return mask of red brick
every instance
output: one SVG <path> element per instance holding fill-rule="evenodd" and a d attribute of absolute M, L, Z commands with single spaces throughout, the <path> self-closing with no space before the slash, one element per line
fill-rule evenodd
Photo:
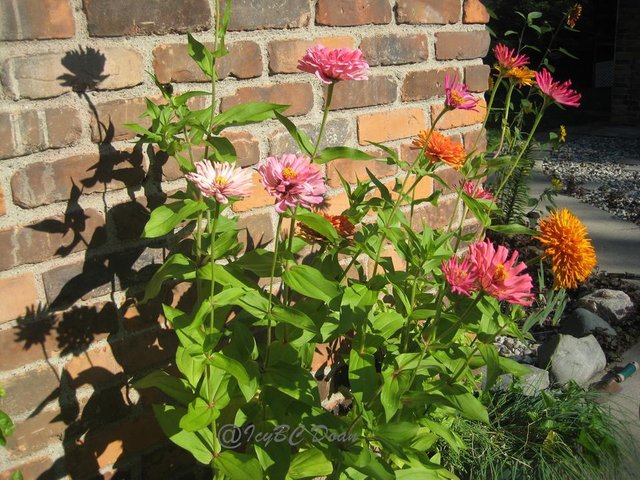
<path fill-rule="evenodd" d="M 267 193 L 262 184 L 260 175 L 256 172 L 252 177 L 253 187 L 251 195 L 233 204 L 232 208 L 234 212 L 242 212 L 257 208 L 273 205 L 275 202 L 273 197 Z"/>
<path fill-rule="evenodd" d="M 347 2 L 343 0 L 319 0 L 316 6 L 316 24 L 320 25 L 339 26 L 350 26 L 370 24 L 387 24 L 391 22 L 392 18 L 392 8 L 388 0 L 351 0 Z"/>
<path fill-rule="evenodd" d="M 14 144 L 11 115 L 8 113 L 0 113 L 0 159 L 8 158 L 14 156 L 17 149 Z"/>
<path fill-rule="evenodd" d="M 426 118 L 423 110 L 419 108 L 402 108 L 381 112 L 358 115 L 358 140 L 361 145 L 365 145 L 369 142 L 382 142 L 410 137 L 418 134 L 420 130 L 424 129 L 426 125 Z"/>
<path fill-rule="evenodd" d="M 175 43 L 159 45 L 153 51 L 153 64 L 155 73 L 160 83 L 183 82 L 211 82 L 188 55 L 188 45 Z M 229 76 L 241 79 L 259 77 L 262 72 L 262 58 L 259 45 L 254 42 L 248 41 L 231 42 L 228 46 L 229 54 L 218 60 L 217 65 L 218 76 L 222 79 Z M 213 48 L 213 43 L 206 43 L 207 48 Z"/>
<path fill-rule="evenodd" d="M 445 68 L 447 69 L 433 70 L 415 71 L 407 73 L 402 86 L 402 101 L 417 101 L 429 99 L 433 97 L 444 96 L 444 88 L 445 78 L 448 74 L 451 77 L 460 73 L 456 68 Z"/>
<path fill-rule="evenodd" d="M 484 119 L 486 111 L 486 102 L 481 98 L 477 106 L 477 111 L 467 110 L 452 110 L 447 112 L 439 121 L 437 125 L 437 129 L 447 129 L 471 125 L 482 122 Z M 431 105 L 431 121 L 434 122 L 437 116 L 441 113 L 444 108 L 444 104 Z"/>
<path fill-rule="evenodd" d="M 229 31 L 240 30 L 257 30 L 273 28 L 277 29 L 305 27 L 309 22 L 310 16 L 309 2 L 306 0 L 278 0 L 275 2 L 266 2 L 263 0 L 233 0 L 231 17 L 229 25 Z"/>
<path fill-rule="evenodd" d="M 6 215 L 6 208 L 4 190 L 2 186 L 0 184 L 0 217 Z"/>
<path fill-rule="evenodd" d="M 338 37 L 317 37 L 311 40 L 297 39 L 276 40 L 270 42 L 268 46 L 269 66 L 270 73 L 296 73 L 300 71 L 297 68 L 298 60 L 303 57 L 307 49 L 319 44 L 329 48 L 342 48 L 340 47 L 354 48 L 355 42 L 352 37 L 344 36 Z"/>
<path fill-rule="evenodd" d="M 62 441 L 66 427 L 58 410 L 40 412 L 35 416 L 31 416 L 20 422 L 16 422 L 16 430 L 8 439 L 6 447 L 9 454 L 12 458 L 17 458 L 28 455 L 31 452 L 38 451 L 52 443 L 58 443 Z"/>
<path fill-rule="evenodd" d="M 62 148 L 74 144 L 80 137 L 82 133 L 82 126 L 77 111 L 73 108 L 66 108 L 54 108 L 45 110 L 45 120 L 47 128 L 47 144 L 49 148 Z"/>
<path fill-rule="evenodd" d="M 489 65 L 474 65 L 465 67 L 464 72 L 464 81 L 471 92 L 483 92 L 487 90 L 489 86 L 488 83 L 491 69 Z"/>
<path fill-rule="evenodd" d="M 25 98 L 34 99 L 55 97 L 74 90 L 110 90 L 130 87 L 142 83 L 144 75 L 142 57 L 136 50 L 120 47 L 107 47 L 90 54 L 83 50 L 79 51 L 54 53 L 10 58 L 3 65 L 2 78 L 9 94 L 15 99 Z M 97 62 L 104 62 L 104 69 L 98 72 L 94 72 L 95 67 L 91 66 Z M 88 69 L 92 74 L 83 73 Z M 11 75 L 13 81 L 8 80 Z"/>
<path fill-rule="evenodd" d="M 331 195 L 327 197 L 322 205 L 322 211 L 330 215 L 337 215 L 341 214 L 350 207 L 348 198 L 346 193 L 342 192 L 337 194 Z"/>
<path fill-rule="evenodd" d="M 371 76 L 367 81 L 359 81 L 339 82 L 335 85 L 333 95 L 331 106 L 331 110 L 336 110 L 354 108 L 392 103 L 397 99 L 397 86 L 394 78 L 390 76 Z M 326 88 L 325 90 L 325 99 L 326 97 Z"/>
<path fill-rule="evenodd" d="M 236 151 L 237 157 L 237 164 L 243 167 L 254 165 L 260 160 L 260 151 L 258 139 L 248 131 L 237 131 L 225 130 L 222 135 L 231 141 Z"/>
<path fill-rule="evenodd" d="M 97 114 L 100 124 L 93 115 L 90 124 L 92 142 L 99 143 L 105 141 L 116 141 L 127 140 L 135 137 L 135 133 L 123 125 L 127 123 L 138 123 L 144 126 L 148 127 L 149 123 L 148 119 L 139 117 L 146 111 L 146 103 L 144 98 L 132 98 L 123 100 L 115 100 L 96 105 Z"/>
<path fill-rule="evenodd" d="M 450 198 L 452 199 L 440 200 L 437 206 L 426 204 L 415 208 L 412 226 L 416 232 L 421 232 L 423 229 L 423 225 L 426 225 L 433 229 L 446 227 L 449 223 L 453 215 L 457 198 Z"/>
<path fill-rule="evenodd" d="M 333 161 L 327 165 L 328 184 L 333 188 L 337 188 L 341 186 L 340 175 L 349 183 L 354 184 L 360 181 L 368 179 L 367 169 L 373 173 L 376 178 L 383 178 L 395 175 L 397 169 L 395 165 L 388 165 L 383 159 L 382 152 L 368 152 L 372 154 L 380 154 L 381 160 L 355 161 L 348 159 L 338 159 Z"/>
<path fill-rule="evenodd" d="M 441 24 L 456 23 L 460 21 L 461 8 L 460 0 L 398 0 L 397 7 L 397 15 L 398 23 L 421 24 Z"/>
<path fill-rule="evenodd" d="M 144 178 L 145 174 L 142 165 L 141 155 L 137 153 L 116 152 L 108 155 L 90 154 L 80 155 L 66 158 L 51 162 L 36 162 L 15 173 L 11 180 L 14 204 L 26 208 L 30 208 L 66 200 L 74 196 L 74 190 L 79 189 L 78 194 L 87 194 L 104 191 L 105 187 L 110 190 L 114 190 L 139 185 Z"/>
<path fill-rule="evenodd" d="M 10 299 L 10 301 L 5 301 L 3 307 L 0 312 L 0 323 L 10 321 L 18 317 L 27 315 L 29 312 L 33 313 L 38 306 L 38 294 L 34 275 L 30 272 L 26 272 L 12 277 L 8 277 L 0 279 L 0 297 L 6 299 Z M 7 350 L 1 350 L 7 354 Z M 5 367 L 4 360 L 2 368 Z"/>
<path fill-rule="evenodd" d="M 490 43 L 490 34 L 485 30 L 479 31 L 457 32 L 437 32 L 435 48 L 436 50 L 436 58 L 439 60 L 451 60 L 456 59 L 461 60 L 478 58 L 482 58 L 487 55 Z"/>
<path fill-rule="evenodd" d="M 74 252 L 85 250 L 90 243 L 93 249 L 105 242 L 104 218 L 100 212 L 92 209 L 86 209 L 82 211 L 68 213 L 66 221 L 63 216 L 48 218 L 37 224 L 21 227 L 14 227 L 0 231 L 0 242 L 4 247 L 4 255 L 0 256 L 0 270 L 5 270 L 21 264 L 37 263 Z"/>
<path fill-rule="evenodd" d="M 0 9 L 3 13 L 3 17 L 0 21 L 0 40 L 60 39 L 73 37 L 75 33 L 75 25 L 69 0 L 21 0 L 17 2 L 10 0 L 0 0 Z"/>
<path fill-rule="evenodd" d="M 265 246 L 273 240 L 275 228 L 270 213 L 262 213 L 260 214 L 251 214 L 243 217 L 239 220 L 238 225 L 239 232 L 238 237 L 240 242 L 249 250 Z"/>
<path fill-rule="evenodd" d="M 13 128 L 19 131 L 22 138 L 22 143 L 21 148 L 19 151 L 22 155 L 44 150 L 46 146 L 45 136 L 39 120 L 38 112 L 34 110 L 27 110 L 14 117 L 14 121 Z"/>
<path fill-rule="evenodd" d="M 367 37 L 362 40 L 360 47 L 369 65 L 374 66 L 398 65 L 412 63 L 419 63 L 428 59 L 428 38 L 426 34 L 403 35 L 387 34 Z"/>
<path fill-rule="evenodd" d="M 51 468 L 55 461 L 53 459 L 46 457 L 38 457 L 20 464 L 14 468 L 13 468 L 0 472 L 0 480 L 11 480 L 12 476 L 16 470 L 20 471 L 25 479 L 53 480 L 54 476 L 51 472 Z"/>
<path fill-rule="evenodd" d="M 486 151 L 487 145 L 486 131 L 474 130 L 464 134 L 464 144 L 467 151 L 469 154 L 474 149 L 476 153 L 480 153 Z"/>
<path fill-rule="evenodd" d="M 355 134 L 352 120 L 343 118 L 332 118 L 330 114 L 319 148 L 320 150 L 329 146 L 344 145 L 349 144 L 354 140 Z M 281 155 L 285 153 L 298 153 L 300 149 L 283 126 L 275 129 L 268 135 L 270 146 L 270 155 Z M 298 129 L 306 133 L 313 143 L 315 142 L 319 133 L 319 122 L 309 124 L 304 124 L 298 125 Z"/>
<path fill-rule="evenodd" d="M 84 7 L 87 17 L 90 36 L 104 37 L 138 35 L 194 32 L 210 28 L 212 21 L 212 14 L 207 0 L 148 0 L 144 2 L 132 2 L 128 0 L 111 0 L 107 2 L 100 0 L 84 0 Z"/>
<path fill-rule="evenodd" d="M 460 172 L 448 166 L 444 166 L 437 169 L 435 173 L 446 183 L 446 187 L 436 180 L 434 183 L 435 189 L 441 191 L 443 195 L 445 195 L 454 192 L 461 182 L 463 178 Z"/>
<path fill-rule="evenodd" d="M 14 417 L 20 414 L 33 412 L 39 406 L 44 406 L 50 402 L 56 402 L 60 393 L 55 391 L 61 386 L 57 375 L 48 364 L 37 369 L 24 372 L 3 380 L 3 385 L 6 391 L 6 396 L 0 400 L 0 409 L 6 412 L 9 416 Z"/>
<path fill-rule="evenodd" d="M 238 88 L 235 95 L 222 98 L 221 110 L 225 111 L 234 106 L 247 102 L 254 102 L 258 101 L 289 105 L 291 106 L 283 112 L 286 116 L 292 116 L 307 114 L 313 107 L 313 94 L 311 85 L 307 83 L 287 83 L 256 87 L 244 87 Z"/>
<path fill-rule="evenodd" d="M 485 24 L 490 21 L 490 17 L 488 12 L 486 8 L 480 0 L 465 0 L 464 3 L 463 18 L 463 22 L 469 24 Z"/>

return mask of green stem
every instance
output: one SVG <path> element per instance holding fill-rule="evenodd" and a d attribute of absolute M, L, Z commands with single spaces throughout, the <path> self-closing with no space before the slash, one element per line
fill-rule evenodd
<path fill-rule="evenodd" d="M 335 83 L 333 82 L 328 85 L 327 91 L 327 95 L 325 103 L 325 107 L 321 124 L 318 136 L 311 157 L 311 162 L 313 162 L 317 154 L 326 125 L 331 104 L 333 93 Z"/>
<path fill-rule="evenodd" d="M 220 207 L 218 203 L 216 203 L 213 220 L 211 219 L 211 215 L 208 213 L 208 226 L 210 239 L 209 252 L 211 271 L 210 299 L 209 300 L 211 304 L 210 323 L 210 328 L 209 326 L 210 333 L 213 333 L 215 327 L 214 322 L 215 304 L 214 299 L 215 291 L 215 261 L 213 253 L 214 252 L 215 238 L 218 220 L 220 213 Z"/>
<path fill-rule="evenodd" d="M 475 151 L 476 148 L 483 131 L 485 130 L 495 98 L 498 89 L 503 79 L 503 74 L 499 73 L 494 84 L 494 86 L 491 92 L 489 101 L 487 105 L 484 119 L 481 128 L 476 136 L 474 143 L 470 151 L 471 152 Z"/>
<path fill-rule="evenodd" d="M 502 128 L 500 142 L 495 154 L 494 155 L 495 157 L 499 156 L 503 146 L 506 133 L 508 125 L 508 121 L 510 110 L 511 99 L 513 91 L 516 85 L 516 81 L 511 81 L 510 85 L 505 102 L 505 109 L 502 121 Z"/>
<path fill-rule="evenodd" d="M 269 286 L 268 314 L 267 341 L 267 348 L 265 356 L 265 366 L 267 365 L 269 350 L 272 339 L 272 321 L 271 314 L 273 303 L 273 289 L 274 279 L 280 244 L 280 232 L 283 220 L 283 216 L 279 214 L 276 232 L 274 250 L 274 256 L 271 268 Z"/>
<path fill-rule="evenodd" d="M 211 78 L 211 109 L 207 139 L 210 136 L 213 129 L 213 121 L 215 117 L 216 103 L 216 82 L 217 78 L 216 65 L 216 59 L 215 52 L 217 51 L 218 43 L 218 33 L 220 29 L 220 19 L 221 15 L 220 8 L 220 4 L 219 0 L 215 0 L 215 32 L 212 52 L 214 52 L 211 57 L 211 69 L 212 73 Z M 209 142 L 205 142 L 205 146 L 204 159 L 208 158 L 209 150 Z"/>

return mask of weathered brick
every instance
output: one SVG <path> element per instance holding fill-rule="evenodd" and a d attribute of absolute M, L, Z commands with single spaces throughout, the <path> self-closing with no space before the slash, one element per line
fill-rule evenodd
<path fill-rule="evenodd" d="M 0 472 L 0 480 L 10 480 L 17 469 L 22 473 L 23 478 L 28 479 L 49 480 L 53 480 L 55 476 L 51 469 L 51 468 L 54 463 L 53 459 L 46 457 L 37 457 L 20 464 L 14 469 L 10 469 Z"/>
<path fill-rule="evenodd" d="M 426 125 L 426 118 L 423 110 L 419 108 L 402 108 L 398 109 L 360 115 L 358 117 L 358 140 L 361 145 L 365 145 L 369 142 L 382 142 L 410 137 L 418 134 L 420 130 L 424 129 Z"/>
<path fill-rule="evenodd" d="M 10 0 L 0 0 L 0 9 L 3 13 L 0 19 L 0 40 L 60 39 L 73 37 L 75 33 L 75 25 L 69 0 L 21 0 L 17 2 Z"/>
<path fill-rule="evenodd" d="M 448 166 L 442 166 L 436 170 L 436 174 L 446 183 L 446 187 L 439 182 L 433 182 L 437 190 L 441 191 L 443 195 L 449 194 L 455 191 L 458 187 L 463 179 L 462 175 L 459 171 Z"/>
<path fill-rule="evenodd" d="M 229 25 L 229 30 L 256 30 L 274 28 L 278 29 L 289 28 L 299 28 L 307 25 L 310 18 L 309 2 L 306 0 L 272 0 L 268 2 L 261 0 L 233 0 L 231 17 Z"/>
<path fill-rule="evenodd" d="M 239 241 L 246 246 L 246 250 L 252 250 L 256 248 L 263 247 L 270 243 L 274 237 L 274 227 L 270 213 L 262 213 L 260 214 L 251 214 L 243 217 L 238 221 L 239 235 Z"/>
<path fill-rule="evenodd" d="M 329 48 L 342 48 L 340 47 L 354 48 L 355 42 L 352 37 L 344 36 L 338 37 L 317 37 L 311 40 L 297 39 L 276 40 L 270 42 L 268 46 L 269 66 L 270 73 L 295 73 L 300 71 L 297 68 L 298 60 L 303 57 L 307 49 L 319 44 Z"/>
<path fill-rule="evenodd" d="M 397 7 L 397 17 L 398 23 L 421 24 L 441 24 L 456 23 L 460 21 L 461 9 L 460 0 L 398 0 Z"/>
<path fill-rule="evenodd" d="M 28 110 L 15 116 L 15 123 L 12 127 L 19 131 L 22 138 L 21 153 L 26 154 L 38 151 L 45 149 L 46 144 L 43 130 L 41 127 L 38 112 L 34 110 Z"/>
<path fill-rule="evenodd" d="M 221 103 L 221 110 L 225 111 L 232 107 L 246 102 L 259 101 L 290 105 L 283 113 L 288 116 L 302 115 L 307 113 L 313 108 L 313 94 L 311 85 L 307 83 L 300 83 L 293 83 L 279 84 L 257 87 L 246 87 L 238 88 L 235 95 L 224 97 Z"/>
<path fill-rule="evenodd" d="M 148 119 L 139 117 L 146 111 L 146 103 L 144 98 L 133 98 L 124 100 L 116 100 L 100 104 L 96 106 L 97 115 L 99 123 L 93 115 L 90 124 L 92 141 L 96 143 L 105 142 L 117 141 L 130 139 L 135 137 L 135 133 L 123 125 L 127 123 L 138 123 L 145 126 L 149 126 Z"/>
<path fill-rule="evenodd" d="M 187 44 L 161 44 L 153 50 L 154 70 L 158 79 L 161 83 L 182 82 L 207 82 L 211 81 L 206 76 L 189 56 Z M 259 45 L 254 42 L 250 41 L 241 41 L 228 44 L 229 54 L 218 60 L 217 67 L 218 76 L 222 79 L 229 76 L 241 79 L 259 77 L 262 72 L 262 58 Z M 206 43 L 207 48 L 212 48 L 214 44 Z"/>
<path fill-rule="evenodd" d="M 225 130 L 222 135 L 231 141 L 236 151 L 238 165 L 245 167 L 255 165 L 260 159 L 260 154 L 259 141 L 253 134 L 248 131 L 237 131 Z"/>
<path fill-rule="evenodd" d="M 444 96 L 445 77 L 448 75 L 452 77 L 460 72 L 455 68 L 447 68 L 445 69 L 435 70 L 415 71 L 407 73 L 402 86 L 402 101 L 417 101 L 424 100 L 439 96 Z"/>
<path fill-rule="evenodd" d="M 3 187 L 0 184 L 0 217 L 6 215 L 6 211 L 5 196 Z"/>
<path fill-rule="evenodd" d="M 480 0 L 465 0 L 464 3 L 463 18 L 463 22 L 469 24 L 473 24 L 477 23 L 484 24 L 488 23 L 490 21 L 490 17 L 488 12 L 486 8 Z"/>
<path fill-rule="evenodd" d="M 82 211 L 68 212 L 65 217 L 59 216 L 46 219 L 41 222 L 29 226 L 15 227 L 0 231 L 0 242 L 5 248 L 4 255 L 0 256 L 0 270 L 6 270 L 20 264 L 37 263 L 74 252 L 85 250 L 89 244 L 93 248 L 100 246 L 106 239 L 104 227 L 104 218 L 100 212 L 92 209 L 86 209 Z"/>
<path fill-rule="evenodd" d="M 387 0 L 351 0 L 347 2 L 343 0 L 319 0 L 316 6 L 316 24 L 334 26 L 350 26 L 370 24 L 387 24 L 391 22 L 392 18 L 392 8 L 390 4 Z"/>
<path fill-rule="evenodd" d="M 474 65 L 465 67 L 464 72 L 464 80 L 470 91 L 475 92 L 485 92 L 488 88 L 488 82 L 491 69 L 490 65 Z"/>
<path fill-rule="evenodd" d="M 35 55 L 10 58 L 3 64 L 2 80 L 7 90 L 14 99 L 26 98 L 35 99 L 55 97 L 74 90 L 109 90 L 130 87 L 142 83 L 144 73 L 141 55 L 136 50 L 120 47 L 109 47 L 99 50 L 90 49 L 63 53 Z M 14 81 L 8 80 L 13 75 Z"/>
<path fill-rule="evenodd" d="M 0 279 L 0 297 L 9 300 L 4 302 L 4 305 L 0 312 L 0 323 L 6 322 L 33 312 L 38 309 L 38 294 L 34 274 L 29 272 L 27 272 L 14 276 Z M 1 350 L 6 353 L 8 350 Z M 4 361 L 2 367 L 5 368 Z"/>
<path fill-rule="evenodd" d="M 54 108 L 45 110 L 45 120 L 47 128 L 47 144 L 49 148 L 62 148 L 74 144 L 80 137 L 82 133 L 82 126 L 76 109 L 64 107 L 62 108 Z"/>
<path fill-rule="evenodd" d="M 17 149 L 14 143 L 11 115 L 8 113 L 0 113 L 0 159 L 8 158 L 14 156 Z"/>
<path fill-rule="evenodd" d="M 31 452 L 38 451 L 52 443 L 59 442 L 63 439 L 66 426 L 62 420 L 59 410 L 39 412 L 36 416 L 31 416 L 20 422 L 16 422 L 16 428 L 14 432 L 8 439 L 6 447 L 11 458 L 18 458 L 21 456 L 25 456 Z"/>
<path fill-rule="evenodd" d="M 367 169 L 373 173 L 376 178 L 382 178 L 395 175 L 397 168 L 393 165 L 388 165 L 383 159 L 381 154 L 380 159 L 376 159 L 365 161 L 355 161 L 348 159 L 338 159 L 333 161 L 327 165 L 328 184 L 333 188 L 337 188 L 341 186 L 340 175 L 349 183 L 354 184 L 359 180 L 363 180 L 368 179 Z M 369 152 L 368 153 L 374 154 L 377 152 Z"/>
<path fill-rule="evenodd" d="M 84 0 L 84 8 L 87 15 L 89 32 L 90 36 L 104 37 L 138 35 L 194 32 L 210 28 L 212 21 L 212 14 L 207 0 L 148 0 L 144 2 L 132 2 L 128 0 L 111 0 L 107 2 L 100 0 Z"/>
<path fill-rule="evenodd" d="M 469 110 L 460 110 L 460 109 L 448 111 L 439 121 L 436 128 L 444 130 L 457 127 L 467 126 L 482 122 L 484 119 L 486 111 L 486 104 L 483 98 L 482 98 L 477 105 L 477 111 Z M 433 123 L 437 116 L 441 113 L 444 108 L 444 104 L 439 105 L 431 105 L 431 119 Z"/>
<path fill-rule="evenodd" d="M 391 34 L 386 35 L 378 35 L 364 38 L 360 45 L 366 59 L 370 66 L 375 66 L 398 65 L 412 63 L 419 63 L 428 59 L 428 38 L 426 34 L 401 35 Z"/>
<path fill-rule="evenodd" d="M 449 223 L 454 213 L 456 198 L 451 198 L 449 199 L 439 201 L 437 207 L 430 204 L 419 206 L 414 210 L 414 215 L 412 225 L 413 229 L 417 232 L 421 232 L 424 224 L 433 229 L 446 227 Z"/>
<path fill-rule="evenodd" d="M 474 152 L 478 153 L 486 151 L 487 145 L 486 130 L 473 130 L 464 134 L 464 145 L 467 152 L 476 151 Z"/>
<path fill-rule="evenodd" d="M 102 191 L 106 188 L 112 190 L 139 185 L 144 178 L 145 173 L 142 166 L 142 157 L 138 152 L 114 152 L 102 155 L 96 154 L 87 154 L 70 157 L 51 162 L 36 162 L 15 173 L 11 180 L 14 203 L 24 208 L 31 208 L 69 199 L 78 195 Z"/>
<path fill-rule="evenodd" d="M 439 60 L 451 60 L 455 59 L 462 60 L 486 57 L 490 44 L 490 34 L 485 30 L 480 31 L 456 32 L 437 32 L 435 48 L 436 50 L 436 58 Z"/>
<path fill-rule="evenodd" d="M 322 140 L 319 147 L 321 149 L 331 146 L 350 144 L 355 134 L 353 124 L 350 120 L 342 118 L 329 119 L 326 125 Z M 270 151 L 270 155 L 281 155 L 285 153 L 298 153 L 300 149 L 284 127 L 280 127 L 269 133 Z M 319 133 L 319 124 L 317 123 L 298 125 L 298 128 L 307 134 L 312 142 L 315 142 Z"/>
<path fill-rule="evenodd" d="M 242 212 L 257 208 L 273 205 L 275 203 L 274 199 L 264 188 L 261 182 L 261 177 L 256 171 L 252 177 L 253 188 L 251 194 L 243 199 L 233 204 L 232 208 L 234 212 Z"/>
<path fill-rule="evenodd" d="M 11 416 L 16 416 L 23 413 L 31 413 L 41 404 L 45 404 L 51 402 L 57 402 L 58 395 L 56 391 L 59 387 L 59 379 L 50 366 L 46 365 L 35 370 L 24 372 L 8 378 L 3 381 L 3 385 L 6 391 L 6 396 L 0 399 L 0 409 L 4 411 Z"/>
<path fill-rule="evenodd" d="M 330 195 L 326 198 L 322 205 L 322 211 L 330 215 L 338 215 L 342 213 L 349 208 L 349 201 L 347 196 L 345 192 L 341 192 L 336 194 Z"/>
<path fill-rule="evenodd" d="M 345 109 L 392 103 L 397 99 L 397 86 L 394 78 L 390 76 L 372 76 L 366 81 L 361 81 L 339 82 L 335 85 L 333 95 L 331 106 L 332 110 Z M 326 88 L 325 90 L 325 99 L 326 97 Z"/>

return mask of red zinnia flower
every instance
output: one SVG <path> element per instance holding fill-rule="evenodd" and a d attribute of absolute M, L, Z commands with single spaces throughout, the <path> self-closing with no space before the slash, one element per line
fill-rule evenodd
<path fill-rule="evenodd" d="M 477 279 L 477 272 L 475 268 L 468 259 L 460 259 L 454 256 L 448 260 L 442 262 L 442 270 L 448 284 L 450 285 L 452 292 L 462 295 L 470 296 L 471 293 L 478 290 Z"/>
<path fill-rule="evenodd" d="M 361 50 L 346 48 L 330 49 L 321 45 L 314 46 L 316 47 L 309 48 L 303 58 L 299 60 L 297 68 L 302 71 L 314 74 L 325 84 L 329 84 L 336 81 L 345 80 L 368 80 L 367 74 L 369 67 L 364 58 Z"/>
<path fill-rule="evenodd" d="M 536 73 L 536 79 L 539 89 L 546 95 L 559 104 L 574 107 L 579 107 L 580 105 L 581 94 L 570 88 L 571 84 L 570 79 L 562 83 L 553 80 L 552 76 L 546 69 L 542 69 L 542 71 Z"/>
<path fill-rule="evenodd" d="M 515 50 L 512 49 L 503 44 L 497 44 L 493 51 L 498 63 L 497 70 L 505 71 L 514 68 L 526 66 L 529 62 L 529 58 L 523 54 L 516 54 Z"/>
<path fill-rule="evenodd" d="M 472 110 L 477 111 L 476 107 L 479 101 L 479 100 L 469 93 L 468 88 L 465 84 L 458 83 L 456 74 L 452 80 L 448 74 L 445 78 L 445 92 L 446 96 L 445 103 L 450 108 L 455 109 Z"/>

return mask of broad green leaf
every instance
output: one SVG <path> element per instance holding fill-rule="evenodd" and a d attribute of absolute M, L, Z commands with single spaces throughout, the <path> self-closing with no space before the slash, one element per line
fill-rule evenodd
<path fill-rule="evenodd" d="M 530 370 L 525 366 L 515 361 L 505 357 L 500 356 L 498 360 L 501 371 L 517 376 L 521 376 L 530 373 Z"/>
<path fill-rule="evenodd" d="M 198 432 L 189 432 L 179 427 L 180 419 L 186 414 L 186 409 L 167 405 L 153 405 L 153 409 L 156 417 L 161 428 L 165 434 L 172 442 L 188 451 L 202 464 L 209 465 L 213 458 L 212 451 L 210 447 L 213 443 L 213 435 L 209 429 L 204 429 Z"/>
<path fill-rule="evenodd" d="M 224 475 L 228 476 L 230 480 L 263 480 L 263 471 L 257 459 L 250 455 L 229 450 L 224 451 L 214 459 L 214 466 L 218 468 Z"/>
<path fill-rule="evenodd" d="M 234 377 L 241 383 L 249 383 L 251 379 L 245 368 L 241 363 L 234 359 L 225 355 L 223 352 L 215 352 L 208 361 L 208 363 L 227 372 Z"/>
<path fill-rule="evenodd" d="M 334 226 L 323 216 L 313 212 L 305 211 L 299 211 L 296 215 L 296 220 L 304 224 L 334 243 L 338 243 L 341 239 Z"/>
<path fill-rule="evenodd" d="M 373 329 L 378 332 L 383 338 L 388 339 L 403 326 L 405 321 L 404 317 L 395 311 L 390 311 L 386 312 L 383 312 L 374 317 L 371 321 Z"/>
<path fill-rule="evenodd" d="M 202 202 L 198 202 L 187 199 L 182 201 L 178 201 L 167 205 L 160 205 L 153 210 L 150 217 L 145 226 L 142 236 L 145 238 L 155 238 L 163 236 L 173 231 L 178 224 L 183 221 L 206 209 L 206 205 Z"/>
<path fill-rule="evenodd" d="M 247 270 L 261 277 L 269 277 L 273 268 L 274 256 L 274 252 L 263 249 L 256 249 L 246 253 L 236 261 L 233 264 L 244 270 Z M 281 264 L 278 260 L 275 266 L 274 276 L 279 277 L 282 271 Z"/>
<path fill-rule="evenodd" d="M 135 388 L 140 389 L 153 387 L 157 388 L 173 399 L 186 406 L 193 400 L 194 394 L 189 384 L 186 380 L 178 378 L 158 369 L 137 381 L 133 384 Z"/>
<path fill-rule="evenodd" d="M 209 141 L 212 145 L 214 147 L 213 152 L 217 160 L 221 162 L 235 163 L 237 158 L 237 154 L 235 148 L 229 139 L 224 137 L 210 137 Z"/>
<path fill-rule="evenodd" d="M 305 153 L 310 156 L 313 150 L 313 145 L 311 141 L 305 132 L 297 128 L 293 122 L 279 112 L 275 112 L 275 116 L 278 121 L 285 127 L 293 139 L 300 148 L 301 152 Z"/>
<path fill-rule="evenodd" d="M 539 232 L 536 231 L 523 226 L 519 224 L 511 224 L 507 225 L 491 225 L 486 228 L 500 233 L 507 234 L 522 234 L 532 236 L 538 236 Z"/>
<path fill-rule="evenodd" d="M 323 301 L 328 303 L 340 294 L 338 283 L 325 277 L 322 272 L 310 266 L 304 265 L 294 265 L 290 270 L 283 273 L 282 277 L 285 284 L 297 292 L 308 297 Z"/>
<path fill-rule="evenodd" d="M 320 164 L 324 164 L 336 159 L 365 160 L 370 160 L 376 158 L 376 157 L 354 148 L 346 147 L 329 147 L 324 149 L 315 157 L 314 161 Z"/>
<path fill-rule="evenodd" d="M 196 278 L 195 265 L 191 259 L 180 253 L 177 253 L 168 258 L 165 262 L 155 273 L 147 285 L 142 303 L 145 303 L 149 300 L 156 297 L 160 291 L 163 283 L 168 280 L 192 280 Z"/>
<path fill-rule="evenodd" d="M 300 452 L 293 456 L 287 475 L 287 479 L 299 479 L 315 477 L 322 477 L 331 474 L 333 470 L 332 464 L 326 457 L 323 452 L 315 448 L 310 449 Z"/>
<path fill-rule="evenodd" d="M 361 404 L 368 401 L 373 398 L 378 386 L 378 379 L 375 367 L 375 361 L 373 355 L 369 353 L 361 353 L 352 348 L 349 358 L 349 379 L 352 393 L 356 399 Z"/>
<path fill-rule="evenodd" d="M 264 102 L 248 102 L 232 107 L 214 118 L 215 133 L 218 133 L 225 128 L 232 126 L 236 126 L 260 122 L 265 120 L 275 118 L 275 112 L 280 113 L 287 109 L 288 105 L 275 104 Z"/>
<path fill-rule="evenodd" d="M 194 348 L 185 348 L 181 346 L 178 346 L 176 352 L 176 365 L 181 373 L 185 376 L 191 385 L 197 385 L 201 378 L 205 368 L 204 361 L 204 356 L 201 345 L 199 348 L 199 356 L 194 356 L 194 350 L 199 346 L 191 346 Z"/>
<path fill-rule="evenodd" d="M 6 446 L 6 438 L 13 434 L 14 430 L 15 430 L 15 426 L 10 417 L 4 412 L 0 410 L 0 446 Z"/>
<path fill-rule="evenodd" d="M 188 42 L 188 54 L 193 59 L 208 78 L 211 78 L 213 73 L 213 55 L 203 44 L 198 41 L 189 33 L 187 34 Z"/>
<path fill-rule="evenodd" d="M 293 307 L 288 307 L 284 305 L 277 305 L 272 308 L 271 315 L 277 324 L 278 323 L 283 322 L 311 332 L 316 333 L 318 329 L 311 318 L 303 312 Z"/>
<path fill-rule="evenodd" d="M 493 344 L 478 343 L 477 347 L 486 365 L 486 380 L 485 391 L 489 391 L 496 381 L 500 372 L 499 357 L 497 350 Z"/>
<path fill-rule="evenodd" d="M 208 427 L 215 418 L 219 416 L 219 412 L 215 408 L 211 408 L 202 398 L 196 397 L 188 406 L 187 413 L 180 419 L 179 427 L 189 432 L 195 432 Z"/>
<path fill-rule="evenodd" d="M 409 443 L 412 441 L 418 432 L 419 427 L 416 423 L 402 422 L 396 423 L 381 423 L 375 430 L 375 436 L 389 443 L 401 445 Z"/>

